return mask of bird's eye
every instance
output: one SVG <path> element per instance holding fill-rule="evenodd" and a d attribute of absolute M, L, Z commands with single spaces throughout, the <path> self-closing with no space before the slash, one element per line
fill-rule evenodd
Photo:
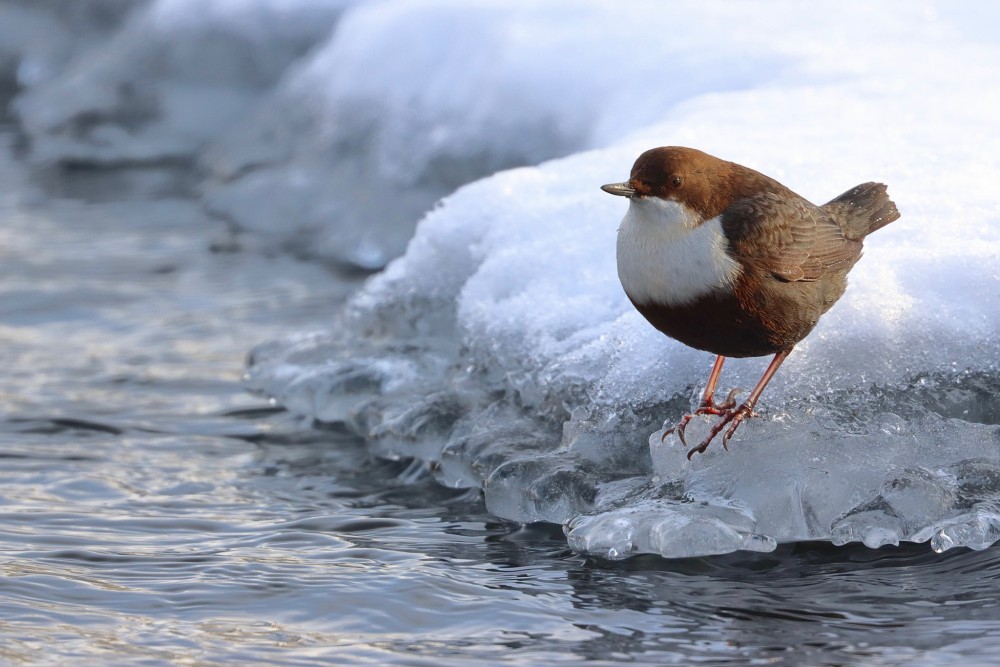
<path fill-rule="evenodd" d="M 671 186 L 675 188 L 679 188 L 682 184 L 682 179 L 679 175 L 675 175 L 671 177 L 670 182 Z"/>

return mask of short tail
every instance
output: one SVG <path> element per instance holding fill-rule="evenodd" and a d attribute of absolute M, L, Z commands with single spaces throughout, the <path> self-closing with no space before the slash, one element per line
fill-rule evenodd
<path fill-rule="evenodd" d="M 901 217 L 899 211 L 887 194 L 887 186 L 881 183 L 869 182 L 857 186 L 835 198 L 823 206 L 840 224 L 847 238 L 859 240 Z"/>

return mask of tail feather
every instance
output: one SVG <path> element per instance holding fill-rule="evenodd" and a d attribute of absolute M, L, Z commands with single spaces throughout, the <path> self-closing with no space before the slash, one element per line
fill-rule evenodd
<path fill-rule="evenodd" d="M 899 218 L 900 214 L 895 204 L 887 195 L 887 186 L 881 183 L 869 182 L 856 186 L 822 206 L 840 223 L 846 238 L 859 240 Z"/>

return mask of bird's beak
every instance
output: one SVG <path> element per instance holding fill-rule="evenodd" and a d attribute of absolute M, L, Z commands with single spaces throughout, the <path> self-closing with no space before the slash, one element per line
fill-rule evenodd
<path fill-rule="evenodd" d="M 628 182 L 623 182 L 621 183 L 615 183 L 603 185 L 600 188 L 607 193 L 618 196 L 622 196 L 630 198 L 634 196 L 636 192 L 634 188 L 630 186 Z"/>

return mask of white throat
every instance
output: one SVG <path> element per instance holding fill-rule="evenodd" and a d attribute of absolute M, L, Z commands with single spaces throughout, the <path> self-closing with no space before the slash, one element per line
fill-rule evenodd
<path fill-rule="evenodd" d="M 618 274 L 625 291 L 632 300 L 641 304 L 656 303 L 673 306 L 685 305 L 718 290 L 730 291 L 740 271 L 740 265 L 725 252 L 727 243 L 722 231 L 720 216 L 700 224 L 700 217 L 681 203 L 653 197 L 630 198 L 629 208 L 618 231 L 617 251 Z"/>

